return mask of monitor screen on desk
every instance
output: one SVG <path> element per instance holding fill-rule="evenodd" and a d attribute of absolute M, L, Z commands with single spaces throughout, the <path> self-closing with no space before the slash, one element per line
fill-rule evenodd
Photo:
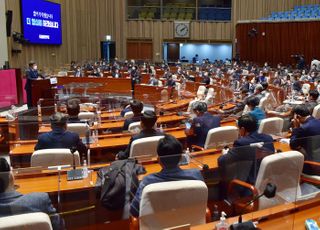
<path fill-rule="evenodd" d="M 51 2 L 44 0 L 21 0 L 21 18 L 24 37 L 29 43 L 34 44 L 62 45 L 62 39 L 61 16 L 61 5 L 56 3 Z"/>

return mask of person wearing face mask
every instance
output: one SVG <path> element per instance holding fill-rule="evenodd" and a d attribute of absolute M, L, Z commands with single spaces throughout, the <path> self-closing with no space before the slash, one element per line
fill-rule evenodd
<path fill-rule="evenodd" d="M 273 143 L 273 139 L 270 135 L 257 132 L 258 128 L 256 119 L 250 115 L 247 114 L 240 117 L 237 123 L 239 130 L 239 138 L 234 141 L 232 148 L 218 158 L 218 168 L 223 182 L 224 176 L 228 170 L 230 175 L 230 168 L 227 168 L 231 165 L 237 165 L 236 169 L 240 170 L 240 175 L 236 172 L 234 173 L 238 176 L 242 176 L 241 180 L 243 180 L 250 184 L 254 184 L 256 179 L 263 156 L 267 156 L 269 154 L 273 154 L 275 150 Z M 262 158 L 257 158 L 256 152 L 257 153 L 256 148 L 251 145 L 255 143 L 262 143 L 260 150 L 263 150 L 260 152 L 266 154 L 259 156 Z M 251 168 L 242 168 L 241 165 L 242 161 L 247 163 L 245 164 Z M 242 171 L 241 170 L 249 170 L 245 179 L 244 175 L 247 173 L 241 173 Z M 241 192 L 247 195 L 242 189 Z"/>
<path fill-rule="evenodd" d="M 29 109 L 32 108 L 32 81 L 35 80 L 41 79 L 41 75 L 38 73 L 38 69 L 37 64 L 33 61 L 32 60 L 29 64 L 29 67 L 26 72 L 26 81 L 25 88 L 27 96 L 27 104 Z"/>

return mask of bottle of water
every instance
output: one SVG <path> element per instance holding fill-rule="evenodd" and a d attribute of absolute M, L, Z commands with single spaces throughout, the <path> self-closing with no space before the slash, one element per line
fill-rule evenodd
<path fill-rule="evenodd" d="M 189 165 L 190 162 L 190 151 L 188 147 L 185 152 L 186 161 L 187 161 Z"/>
<path fill-rule="evenodd" d="M 163 125 L 161 123 L 160 126 L 159 130 L 162 134 L 164 132 L 163 127 Z"/>
<path fill-rule="evenodd" d="M 87 163 L 85 159 L 83 162 L 83 178 L 87 178 L 88 176 L 88 172 Z"/>

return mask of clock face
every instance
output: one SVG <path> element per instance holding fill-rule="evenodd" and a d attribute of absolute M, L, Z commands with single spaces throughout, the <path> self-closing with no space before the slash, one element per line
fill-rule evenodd
<path fill-rule="evenodd" d="M 179 23 L 175 25 L 175 36 L 178 37 L 189 37 L 189 24 L 185 23 Z"/>

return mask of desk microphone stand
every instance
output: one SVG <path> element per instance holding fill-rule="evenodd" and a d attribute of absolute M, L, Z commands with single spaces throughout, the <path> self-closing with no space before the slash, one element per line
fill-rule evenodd
<path fill-rule="evenodd" d="M 60 198 L 61 184 L 61 169 L 72 167 L 69 165 L 60 165 L 58 166 L 50 166 L 49 165 L 48 170 L 57 170 L 58 172 L 58 190 L 57 201 L 58 203 L 57 208 L 59 213 L 61 210 L 61 202 Z"/>

